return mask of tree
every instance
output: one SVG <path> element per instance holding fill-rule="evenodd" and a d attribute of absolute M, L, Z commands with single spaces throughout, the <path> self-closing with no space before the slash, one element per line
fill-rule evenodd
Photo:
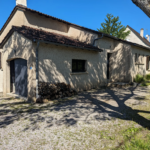
<path fill-rule="evenodd" d="M 102 28 L 98 29 L 96 29 L 100 32 L 102 32 L 116 37 L 121 39 L 125 39 L 130 33 L 130 31 L 126 31 L 125 33 L 126 27 L 122 25 L 121 26 L 121 22 L 119 22 L 119 18 L 118 16 L 116 17 L 112 16 L 114 15 L 108 14 L 106 15 L 107 19 L 105 19 L 105 23 L 101 23 Z"/>
<path fill-rule="evenodd" d="M 140 0 L 132 0 L 132 2 L 142 10 L 143 10 L 143 11 L 150 19 L 150 0 L 142 0 L 144 1 Z"/>

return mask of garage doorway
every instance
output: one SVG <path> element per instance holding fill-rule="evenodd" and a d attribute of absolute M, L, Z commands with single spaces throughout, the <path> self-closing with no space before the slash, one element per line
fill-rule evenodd
<path fill-rule="evenodd" d="M 11 92 L 23 97 L 27 97 L 27 61 L 23 59 L 15 59 L 11 61 L 10 62 L 10 83 L 11 81 L 10 86 L 11 84 L 10 88 Z"/>

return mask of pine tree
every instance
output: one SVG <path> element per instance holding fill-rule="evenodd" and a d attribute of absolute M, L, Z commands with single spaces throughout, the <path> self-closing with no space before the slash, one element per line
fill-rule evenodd
<path fill-rule="evenodd" d="M 130 31 L 126 31 L 125 33 L 126 27 L 122 25 L 121 26 L 121 22 L 119 22 L 119 18 L 118 16 L 116 17 L 112 16 L 114 15 L 108 14 L 106 15 L 107 19 L 105 19 L 105 23 L 101 23 L 102 28 L 98 29 L 96 29 L 100 32 L 102 32 L 116 37 L 120 39 L 124 39 L 125 41 L 125 39 L 130 33 Z"/>

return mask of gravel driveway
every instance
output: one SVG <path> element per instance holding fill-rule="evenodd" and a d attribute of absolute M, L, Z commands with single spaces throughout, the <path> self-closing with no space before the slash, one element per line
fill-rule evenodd
<path fill-rule="evenodd" d="M 105 147 L 112 147 L 112 145 L 109 139 L 105 139 L 103 135 L 104 131 L 110 137 L 112 137 L 114 131 L 113 126 L 118 126 L 119 123 L 121 129 L 123 126 L 127 126 L 130 124 L 127 122 L 121 123 L 121 121 L 128 120 L 132 120 L 132 119 L 127 112 L 130 112 L 138 117 L 140 117 L 136 111 L 131 108 L 131 106 L 138 105 L 148 105 L 146 102 L 142 101 L 149 93 L 150 89 L 141 87 L 130 87 L 123 89 L 105 89 L 93 90 L 86 92 L 80 93 L 78 96 L 60 101 L 54 101 L 54 103 L 51 102 L 47 104 L 31 104 L 27 103 L 22 100 L 18 100 L 14 99 L 6 100 L 0 97 L 0 149 L 3 150 L 27 150 L 36 149 L 40 150 L 42 149 L 47 150 L 60 149 L 64 150 L 81 149 L 105 149 Z M 139 126 L 144 126 L 145 124 L 138 123 Z M 117 146 L 117 142 L 112 144 L 113 145 Z M 135 118 L 134 122 L 139 122 Z"/>

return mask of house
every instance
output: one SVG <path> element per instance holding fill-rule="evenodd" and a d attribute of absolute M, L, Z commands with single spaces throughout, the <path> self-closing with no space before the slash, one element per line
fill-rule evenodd
<path fill-rule="evenodd" d="M 1 54 L 0 88 L 4 94 L 13 92 L 20 96 L 27 97 L 28 100 L 35 101 L 38 96 L 38 82 L 64 82 L 69 84 L 77 90 L 86 90 L 97 87 L 107 85 L 108 82 L 132 82 L 137 73 L 145 74 L 149 71 L 146 67 L 147 63 L 147 56 L 150 56 L 150 47 L 137 43 L 119 39 L 110 35 L 99 32 L 50 16 L 28 8 L 26 6 L 26 0 L 17 0 L 17 6 L 14 8 L 6 22 L 0 31 L 0 50 Z"/>
<path fill-rule="evenodd" d="M 147 40 L 144 36 L 144 31 L 143 27 L 140 31 L 140 33 L 139 33 L 133 29 L 133 28 L 128 25 L 126 31 L 130 30 L 128 31 L 130 31 L 130 36 L 129 34 L 126 38 L 127 41 L 131 41 L 131 42 L 135 43 L 148 47 L 150 47 L 150 41 L 149 43 L 150 39 L 149 35 L 147 35 Z"/>

